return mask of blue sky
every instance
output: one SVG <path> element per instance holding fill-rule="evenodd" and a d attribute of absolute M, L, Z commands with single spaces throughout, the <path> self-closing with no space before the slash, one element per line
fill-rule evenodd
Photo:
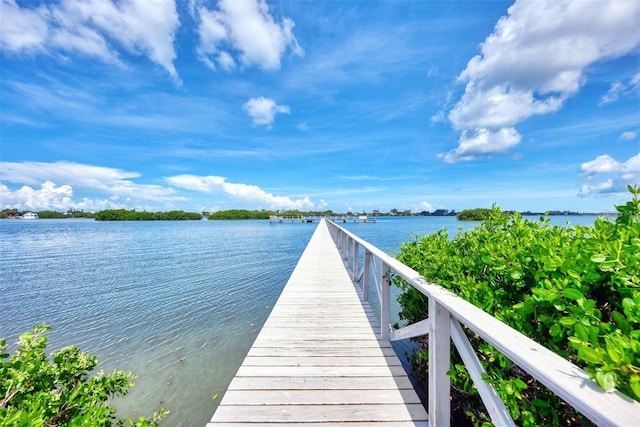
<path fill-rule="evenodd" d="M 607 211 L 628 199 L 626 185 L 640 183 L 640 8 L 638 0 L 408 1 L 120 0 L 83 0 L 41 1 L 0 0 L 0 181 L 0 207 L 39 210 L 130 208 L 153 210 L 287 209 L 348 211 L 461 209 L 497 205 L 505 209 Z"/>

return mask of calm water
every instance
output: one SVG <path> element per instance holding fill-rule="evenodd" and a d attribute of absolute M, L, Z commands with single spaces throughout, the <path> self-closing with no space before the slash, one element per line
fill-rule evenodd
<path fill-rule="evenodd" d="M 266 221 L 104 222 L 80 219 L 74 220 L 0 221 L 0 241 L 3 245 L 0 260 L 0 337 L 5 337 L 13 350 L 19 334 L 42 321 L 54 328 L 49 337 L 49 351 L 73 344 L 98 357 L 98 368 L 108 373 L 115 369 L 133 371 L 139 378 L 125 399 L 116 401 L 120 416 L 147 415 L 162 407 L 171 411 L 165 426 L 203 426 L 210 418 L 222 395 L 265 321 L 317 224 L 270 224 Z M 472 227 L 473 223 L 461 223 L 450 217 L 380 218 L 377 223 L 349 223 L 344 226 L 380 248 L 393 253 L 398 251 L 400 242 L 446 227 L 455 233 L 459 226 Z M 593 224 L 594 217 L 563 217 L 552 220 L 556 223 Z"/>

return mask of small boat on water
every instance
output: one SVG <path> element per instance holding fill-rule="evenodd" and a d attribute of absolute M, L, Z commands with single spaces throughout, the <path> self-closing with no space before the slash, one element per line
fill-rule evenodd
<path fill-rule="evenodd" d="M 25 220 L 34 220 L 39 218 L 37 214 L 38 213 L 31 212 L 27 212 L 18 218 Z"/>

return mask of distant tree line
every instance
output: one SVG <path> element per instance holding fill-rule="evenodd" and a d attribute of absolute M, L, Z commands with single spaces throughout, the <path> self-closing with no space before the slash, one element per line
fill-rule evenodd
<path fill-rule="evenodd" d="M 94 218 L 96 213 L 89 212 L 73 211 L 69 211 L 64 213 L 62 212 L 46 210 L 47 211 L 41 211 L 37 212 L 39 218 Z"/>
<path fill-rule="evenodd" d="M 44 211 L 37 211 L 38 217 L 43 218 L 94 218 L 96 214 L 92 212 L 74 211 L 60 212 L 56 211 L 46 210 Z M 20 211 L 16 209 L 5 209 L 0 212 L 0 219 L 12 218 L 16 218 L 30 211 Z"/>
<path fill-rule="evenodd" d="M 211 213 L 208 215 L 208 219 L 213 220 L 236 220 L 259 219 L 268 219 L 271 213 L 267 211 L 261 210 L 259 211 L 255 210 L 250 210 L 232 209 L 230 210 L 223 210 Z"/>
<path fill-rule="evenodd" d="M 95 219 L 99 221 L 127 221 L 131 220 L 136 221 L 161 220 L 198 220 L 202 219 L 202 213 L 185 212 L 181 210 L 176 210 L 165 212 L 153 212 L 118 209 L 115 210 L 104 210 L 95 214 Z"/>
<path fill-rule="evenodd" d="M 488 214 L 493 209 L 485 208 L 466 209 L 458 213 L 454 210 L 440 209 L 433 211 L 423 211 L 414 213 L 410 210 L 401 211 L 395 208 L 386 213 L 375 210 L 369 213 L 365 212 L 359 213 L 349 211 L 345 213 L 336 213 L 331 210 L 317 211 L 281 210 L 255 210 L 235 209 L 223 210 L 211 213 L 205 212 L 201 213 L 187 212 L 180 210 L 164 212 L 153 212 L 119 209 L 102 211 L 95 213 L 91 212 L 75 211 L 60 212 L 48 210 L 40 211 L 34 211 L 41 218 L 94 218 L 101 221 L 128 220 L 198 220 L 204 217 L 213 220 L 267 219 L 272 215 L 287 217 L 362 215 L 376 216 L 453 216 L 462 221 L 481 221 L 486 219 Z M 599 215 L 596 213 L 584 213 L 568 211 L 550 211 L 543 213 L 526 212 L 521 212 L 522 216 L 533 215 Z M 20 211 L 16 209 L 5 209 L 0 212 L 0 219 L 16 218 L 29 211 Z M 505 211 L 505 214 L 512 214 L 516 211 Z"/>

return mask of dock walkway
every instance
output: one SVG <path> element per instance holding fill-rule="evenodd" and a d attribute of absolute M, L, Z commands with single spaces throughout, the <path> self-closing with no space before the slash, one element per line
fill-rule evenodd
<path fill-rule="evenodd" d="M 207 427 L 282 424 L 292 425 L 407 426 L 428 426 L 427 414 L 389 342 L 378 340 L 379 325 L 368 304 L 361 301 L 358 290 L 351 280 L 324 220 L 319 224 L 269 317 L 229 387 Z"/>

